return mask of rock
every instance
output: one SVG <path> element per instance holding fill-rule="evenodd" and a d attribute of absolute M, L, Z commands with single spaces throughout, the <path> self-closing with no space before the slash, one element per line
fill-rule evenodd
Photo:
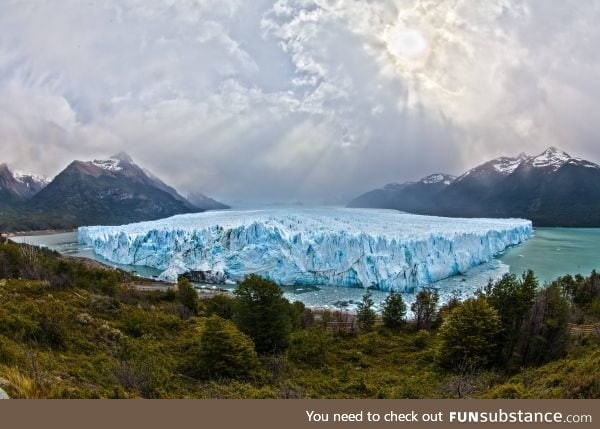
<path fill-rule="evenodd" d="M 0 389 L 0 400 L 5 399 L 10 399 L 10 398 L 6 392 L 1 388 Z"/>

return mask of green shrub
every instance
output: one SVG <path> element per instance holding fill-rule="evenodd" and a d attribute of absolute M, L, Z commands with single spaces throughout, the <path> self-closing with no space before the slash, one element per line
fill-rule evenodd
<path fill-rule="evenodd" d="M 167 387 L 171 377 L 171 368 L 172 366 L 167 357 L 168 355 L 159 341 L 148 334 L 137 339 L 133 339 L 125 337 L 120 340 L 119 360 L 114 372 L 116 378 L 124 389 L 137 391 L 142 397 L 149 398 L 160 398 L 163 392 L 169 389 Z"/>
<path fill-rule="evenodd" d="M 431 338 L 431 334 L 427 330 L 421 329 L 412 336 L 412 344 L 415 348 L 417 350 L 422 350 L 426 348 Z"/>
<path fill-rule="evenodd" d="M 333 338 L 330 333 L 319 327 L 310 329 L 297 331 L 292 334 L 288 351 L 288 358 L 293 362 L 308 365 L 312 367 L 321 367 L 327 364 L 330 349 L 332 346 Z"/>
<path fill-rule="evenodd" d="M 496 387 L 486 394 L 486 398 L 493 399 L 522 399 L 528 397 L 524 387 L 518 384 L 508 383 L 503 385 Z"/>
<path fill-rule="evenodd" d="M 252 340 L 237 329 L 236 325 L 215 315 L 206 319 L 199 338 L 193 345 L 189 351 L 190 359 L 187 371 L 192 377 L 211 379 L 231 378 L 236 379 L 248 379 L 255 375 L 259 364 Z"/>
<path fill-rule="evenodd" d="M 218 294 L 210 299 L 206 300 L 206 315 L 209 316 L 216 315 L 224 319 L 230 320 L 233 318 L 235 309 L 235 299 L 231 297 L 224 294 Z"/>
<path fill-rule="evenodd" d="M 189 280 L 181 276 L 178 281 L 176 296 L 177 300 L 193 315 L 196 315 L 198 313 L 199 301 L 198 293 L 192 285 Z"/>
<path fill-rule="evenodd" d="M 441 326 L 439 334 L 441 341 L 438 351 L 438 361 L 441 366 L 448 369 L 461 371 L 490 366 L 495 361 L 498 350 L 497 336 L 501 331 L 501 323 L 497 311 L 489 305 L 485 298 L 470 299 L 454 309 Z"/>
<path fill-rule="evenodd" d="M 4 336 L 0 334 L 0 365 L 11 365 L 17 362 L 19 357 L 19 352 L 15 344 L 10 340 Z"/>

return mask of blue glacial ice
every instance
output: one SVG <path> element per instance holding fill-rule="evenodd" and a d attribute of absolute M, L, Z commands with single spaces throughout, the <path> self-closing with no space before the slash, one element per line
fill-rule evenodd
<path fill-rule="evenodd" d="M 210 282 L 238 282 L 250 273 L 256 273 L 283 285 L 303 285 L 371 287 L 384 291 L 392 290 L 407 291 L 465 272 L 470 268 L 489 261 L 508 247 L 519 244 L 532 236 L 533 229 L 530 221 L 519 219 L 460 219 L 412 215 L 390 210 L 331 208 L 287 208 L 281 209 L 222 211 L 182 215 L 160 220 L 119 226 L 92 226 L 78 228 L 78 239 L 81 244 L 91 246 L 94 252 L 111 262 L 130 265 L 143 265 L 160 269 L 162 279 L 174 282 L 181 273 L 201 272 Z"/>

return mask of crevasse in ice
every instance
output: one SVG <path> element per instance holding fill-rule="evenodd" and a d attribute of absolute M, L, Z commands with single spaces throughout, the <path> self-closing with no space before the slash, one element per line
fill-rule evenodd
<path fill-rule="evenodd" d="M 284 208 L 280 209 L 225 211 L 180 215 L 165 219 L 119 226 L 92 226 L 78 228 L 79 243 L 91 246 L 95 253 L 114 263 L 151 266 L 160 269 L 164 280 L 176 281 L 178 275 L 188 272 L 202 272 L 208 280 L 238 282 L 250 273 L 256 273 L 285 285 L 322 285 L 374 287 L 381 290 L 406 290 L 431 283 L 463 272 L 472 267 L 488 261 L 508 247 L 518 244 L 531 237 L 533 231 L 531 221 L 516 219 L 460 219 L 412 215 L 390 210 L 331 208 Z"/>

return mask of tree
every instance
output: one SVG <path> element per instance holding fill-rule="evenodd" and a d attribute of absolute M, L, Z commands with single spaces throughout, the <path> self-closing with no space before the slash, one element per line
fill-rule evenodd
<path fill-rule="evenodd" d="M 563 356 L 566 349 L 568 338 L 567 326 L 569 313 L 569 302 L 563 295 L 560 286 L 553 284 L 541 290 L 536 294 L 534 302 L 526 320 L 520 343 L 520 349 L 521 365 L 539 365 Z"/>
<path fill-rule="evenodd" d="M 375 323 L 376 319 L 376 314 L 373 309 L 374 305 L 374 302 L 371 297 L 371 293 L 367 292 L 362 298 L 362 301 L 358 304 L 357 309 L 357 322 L 360 329 L 366 331 L 372 329 Z"/>
<path fill-rule="evenodd" d="M 450 296 L 444 304 L 440 306 L 437 315 L 438 321 L 443 321 L 451 313 L 453 309 L 459 306 L 462 302 L 460 293 L 457 291 L 453 291 Z"/>
<path fill-rule="evenodd" d="M 188 279 L 181 277 L 178 281 L 176 296 L 178 301 L 193 314 L 197 315 L 199 300 L 197 292 Z"/>
<path fill-rule="evenodd" d="M 436 317 L 436 311 L 439 298 L 438 291 L 422 290 L 417 293 L 415 301 L 411 306 L 411 311 L 415 314 L 416 327 L 419 329 L 430 329 Z"/>
<path fill-rule="evenodd" d="M 234 323 L 214 315 L 205 320 L 199 339 L 190 350 L 190 363 L 187 373 L 193 377 L 209 379 L 222 378 L 248 379 L 254 375 L 259 365 L 257 356 L 252 339 L 240 332 Z"/>
<path fill-rule="evenodd" d="M 498 281 L 494 283 L 490 282 L 487 287 L 484 294 L 488 301 L 497 311 L 500 317 L 503 330 L 502 333 L 502 352 L 500 356 L 500 360 L 510 365 L 512 359 L 521 334 L 524 321 L 533 303 L 538 286 L 538 282 L 531 270 L 523 274 L 521 280 L 517 280 L 517 276 L 507 274 Z"/>
<path fill-rule="evenodd" d="M 235 307 L 235 300 L 231 297 L 223 294 L 219 294 L 206 301 L 206 314 L 209 316 L 216 315 L 224 319 L 230 320 L 233 318 Z"/>
<path fill-rule="evenodd" d="M 312 314 L 309 309 L 306 308 L 305 304 L 299 301 L 295 301 L 289 304 L 290 319 L 292 323 L 293 330 L 296 330 L 305 327 L 305 323 L 307 322 L 306 318 L 311 316 Z"/>
<path fill-rule="evenodd" d="M 400 329 L 406 322 L 405 318 L 407 309 L 402 297 L 399 293 L 392 291 L 385 300 L 382 311 L 382 318 L 385 326 L 391 329 Z"/>
<path fill-rule="evenodd" d="M 283 296 L 282 290 L 276 283 L 253 274 L 247 277 L 237 285 L 234 293 L 237 297 L 235 312 L 233 319 L 242 332 L 250 336 L 254 342 L 258 353 L 278 353 L 284 351 L 288 346 L 292 326 L 290 304 Z"/>
<path fill-rule="evenodd" d="M 446 368 L 463 369 L 467 368 L 471 370 L 489 366 L 495 361 L 498 348 L 497 337 L 502 328 L 500 318 L 497 311 L 490 305 L 485 298 L 468 299 L 453 310 L 443 323 L 439 333 L 441 341 L 437 356 L 439 364 Z"/>
<path fill-rule="evenodd" d="M 569 275 L 560 278 L 553 282 L 559 284 L 564 291 L 570 298 L 574 304 L 583 309 L 585 309 L 592 304 L 594 300 L 600 298 L 600 275 L 594 270 L 588 278 L 578 275 L 574 278 Z"/>

